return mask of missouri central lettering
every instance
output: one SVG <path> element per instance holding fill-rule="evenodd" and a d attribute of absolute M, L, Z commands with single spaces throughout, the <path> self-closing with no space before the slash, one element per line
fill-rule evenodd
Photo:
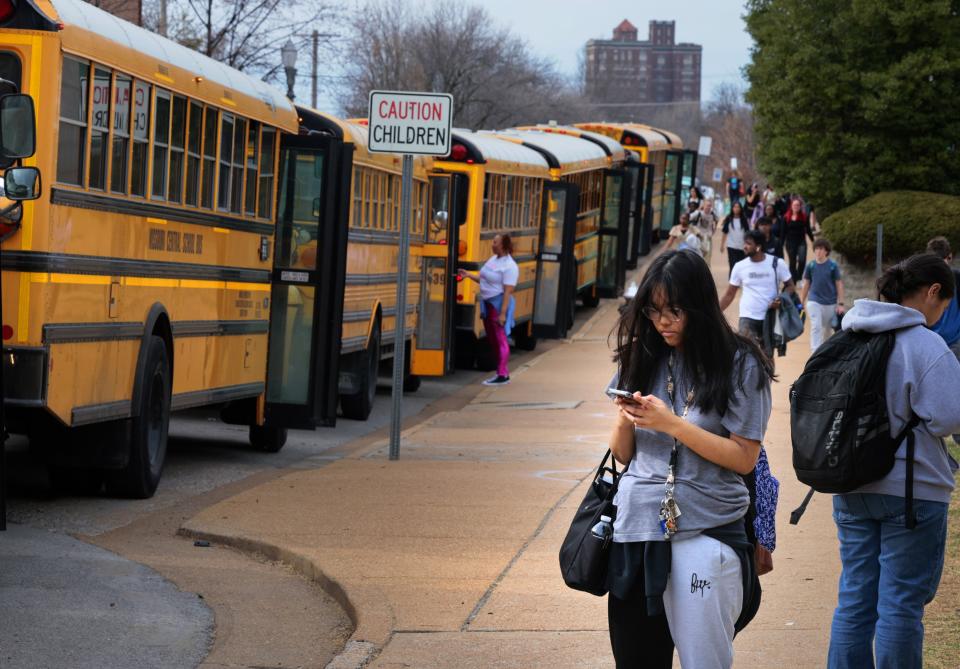
<path fill-rule="evenodd" d="M 385 125 L 377 124 L 372 127 L 372 134 L 374 141 L 402 145 L 445 145 L 447 140 L 447 132 L 446 128 L 422 127 L 411 127 L 400 125 Z"/>

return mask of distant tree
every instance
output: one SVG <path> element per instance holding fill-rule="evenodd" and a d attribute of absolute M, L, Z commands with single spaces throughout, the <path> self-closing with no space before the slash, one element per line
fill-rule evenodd
<path fill-rule="evenodd" d="M 289 38 L 299 51 L 298 70 L 302 73 L 309 71 L 306 57 L 310 52 L 310 34 L 315 28 L 327 34 L 326 26 L 339 18 L 339 4 L 317 0 L 165 0 L 143 0 L 143 25 L 149 29 L 162 33 L 165 19 L 165 34 L 175 41 L 237 69 L 280 83 L 283 75 L 279 49 Z M 161 8 L 166 5 L 166 17 L 161 17 Z"/>
<path fill-rule="evenodd" d="M 755 146 L 753 112 L 745 101 L 743 87 L 733 82 L 724 82 L 714 88 L 710 101 L 704 105 L 703 116 L 703 134 L 712 137 L 711 155 L 705 160 L 704 168 L 701 173 L 706 179 L 712 176 L 713 169 L 718 167 L 722 169 L 726 178 L 730 173 L 729 160 L 732 156 L 737 158 L 737 168 L 747 185 L 760 179 L 757 168 Z"/>
<path fill-rule="evenodd" d="M 555 120 L 566 122 L 588 118 L 587 106 L 571 84 L 558 73 L 551 62 L 532 53 L 525 42 L 498 25 L 482 7 L 458 2 L 436 3 L 427 9 L 411 10 L 410 4 L 396 0 L 374 0 L 361 7 L 352 23 L 350 43 L 344 51 L 345 63 L 344 112 L 351 116 L 366 116 L 369 90 L 377 89 L 443 92 L 452 94 L 454 101 L 454 124 L 474 128 L 499 128 L 517 124 Z"/>
<path fill-rule="evenodd" d="M 751 86 L 746 97 L 754 109 L 760 168 L 782 189 L 803 193 L 827 213 L 880 191 L 908 189 L 949 193 L 960 193 L 960 117 L 955 108 L 960 92 L 960 9 L 957 0 L 870 0 L 747 0 L 745 22 L 755 44 L 746 73 Z"/>

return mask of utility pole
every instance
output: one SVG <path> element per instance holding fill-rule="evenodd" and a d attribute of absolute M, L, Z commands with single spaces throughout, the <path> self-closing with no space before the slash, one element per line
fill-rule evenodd
<path fill-rule="evenodd" d="M 313 30 L 312 35 L 312 80 L 311 103 L 311 107 L 315 110 L 317 107 L 317 89 L 318 83 L 317 79 L 318 75 L 318 46 L 319 34 L 317 30 Z"/>
<path fill-rule="evenodd" d="M 158 23 L 158 33 L 162 36 L 167 37 L 167 0 L 160 0 L 159 6 L 160 12 Z"/>

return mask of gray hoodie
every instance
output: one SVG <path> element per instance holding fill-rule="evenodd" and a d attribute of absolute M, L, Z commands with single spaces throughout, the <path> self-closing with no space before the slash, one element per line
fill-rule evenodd
<path fill-rule="evenodd" d="M 914 498 L 948 503 L 954 486 L 954 474 L 958 466 L 946 450 L 943 437 L 960 432 L 960 364 L 940 336 L 925 327 L 925 318 L 919 311 L 896 304 L 862 299 L 858 300 L 842 321 L 843 329 L 875 333 L 897 329 L 895 343 L 889 359 L 886 377 L 886 397 L 892 435 L 897 434 L 904 428 L 913 412 L 922 420 L 915 432 Z M 906 440 L 897 450 L 895 466 L 886 477 L 853 491 L 904 496 Z"/>

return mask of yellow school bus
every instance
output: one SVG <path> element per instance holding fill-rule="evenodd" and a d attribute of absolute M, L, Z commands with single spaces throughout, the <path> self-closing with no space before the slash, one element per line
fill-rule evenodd
<path fill-rule="evenodd" d="M 398 257 L 401 203 L 401 155 L 368 152 L 368 129 L 366 119 L 343 120 L 299 106 L 302 132 L 312 135 L 327 135 L 343 146 L 345 152 L 352 156 L 348 182 L 342 185 L 330 184 L 331 188 L 342 187 L 349 193 L 349 220 L 339 380 L 340 407 L 345 417 L 360 420 L 368 418 L 374 402 L 378 372 L 381 363 L 392 359 L 395 348 L 396 306 L 396 289 L 398 281 L 405 281 L 407 288 L 407 304 L 404 322 L 404 345 L 409 346 L 415 335 L 417 324 L 417 302 L 420 298 L 423 276 L 420 252 L 424 239 L 430 195 L 427 174 L 432 158 L 415 157 L 410 229 L 411 255 L 406 279 L 398 276 Z M 407 391 L 415 391 L 420 383 L 414 374 L 406 373 L 403 387 Z"/>
<path fill-rule="evenodd" d="M 572 136 L 599 145 L 606 152 L 608 168 L 604 177 L 603 205 L 600 222 L 599 259 L 597 289 L 601 297 L 617 297 L 624 288 L 626 271 L 628 267 L 628 242 L 635 226 L 636 209 L 634 205 L 636 190 L 639 186 L 639 161 L 635 160 L 618 141 L 605 135 L 573 126 L 564 126 L 551 122 L 547 124 L 518 127 L 519 130 L 528 130 Z"/>
<path fill-rule="evenodd" d="M 544 198 L 544 184 L 551 178 L 547 162 L 536 152 L 489 135 L 463 130 L 454 130 L 450 156 L 434 161 L 430 176 L 432 190 L 428 232 L 422 251 L 426 279 L 419 299 L 421 311 L 412 365 L 414 374 L 441 375 L 452 370 L 454 365 L 471 368 L 478 363 L 482 367 L 490 367 L 487 345 L 478 345 L 485 336 L 479 309 L 479 289 L 471 281 L 458 281 L 457 267 L 477 271 L 491 255 L 492 239 L 498 234 L 510 234 L 514 248 L 513 256 L 521 272 L 514 294 L 516 326 L 511 335 L 517 347 L 529 350 L 535 348 L 534 315 L 538 269 L 544 262 L 541 256 L 541 214 Z"/>
<path fill-rule="evenodd" d="M 636 182 L 633 192 L 635 196 L 633 204 L 636 222 L 629 235 L 627 262 L 628 266 L 636 266 L 636 258 L 649 252 L 651 244 L 659 241 L 659 230 L 661 226 L 663 197 L 664 173 L 667 152 L 671 145 L 664 134 L 652 128 L 637 123 L 578 123 L 574 126 L 610 137 L 615 140 L 638 159 L 638 169 L 635 176 Z"/>
<path fill-rule="evenodd" d="M 572 271 L 566 274 L 562 280 L 569 283 L 565 290 L 569 303 L 565 307 L 569 327 L 573 322 L 576 298 L 582 299 L 584 305 L 592 308 L 599 304 L 600 292 L 598 287 L 600 248 L 600 232 L 604 201 L 605 177 L 611 165 L 610 157 L 601 145 L 577 137 L 530 130 L 496 131 L 496 136 L 533 149 L 541 154 L 548 162 L 553 180 L 567 185 L 575 212 L 573 229 L 564 233 L 573 237 L 566 246 L 572 249 Z"/>
<path fill-rule="evenodd" d="M 119 19 L 81 0 L 18 2 L 0 25 L 0 69 L 36 100 L 38 127 L 50 129 L 39 139 L 34 163 L 45 177 L 43 197 L 24 205 L 20 221 L 4 220 L 2 298 L 4 392 L 9 429 L 27 433 L 43 450 L 53 478 L 93 492 L 105 484 L 108 492 L 139 497 L 152 496 L 162 473 L 170 410 L 217 404 L 228 421 L 249 425 L 252 444 L 271 452 L 283 447 L 287 427 L 311 427 L 335 421 L 349 191 L 340 187 L 351 175 L 343 151 L 326 137 L 300 135 L 299 117 L 290 102 L 263 82 Z"/>

